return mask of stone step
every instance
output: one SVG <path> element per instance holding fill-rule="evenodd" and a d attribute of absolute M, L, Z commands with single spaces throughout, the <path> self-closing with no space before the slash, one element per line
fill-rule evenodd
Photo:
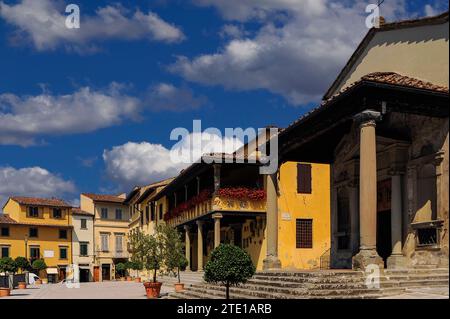
<path fill-rule="evenodd" d="M 230 290 L 230 298 L 235 299 L 291 299 L 296 297 L 294 295 L 274 292 L 269 292 L 254 290 L 232 287 Z M 200 294 L 209 295 L 219 298 L 225 298 L 225 287 L 217 286 L 199 286 L 197 287 L 190 287 L 187 291 L 193 291 Z"/>
<path fill-rule="evenodd" d="M 421 280 L 403 281 L 399 282 L 399 286 L 402 287 L 414 288 L 421 287 L 428 287 L 443 286 L 447 286 L 448 288 L 449 282 L 448 280 L 441 280 L 437 279 L 439 280 Z"/>
<path fill-rule="evenodd" d="M 245 294 L 246 291 L 250 293 L 250 295 L 254 295 L 256 291 L 256 293 L 260 293 L 265 295 L 270 294 L 277 294 L 296 295 L 300 295 L 304 293 L 302 289 L 294 288 L 277 287 L 271 286 L 265 286 L 246 284 L 247 285 L 242 285 L 238 287 L 231 287 L 230 290 L 239 293 Z M 202 289 L 221 290 L 225 290 L 225 287 L 218 285 L 206 284 L 201 285 L 194 285 L 190 287 L 196 289 L 200 288 Z"/>
<path fill-rule="evenodd" d="M 406 290 L 403 288 L 392 288 L 370 289 L 365 288 L 363 289 L 351 289 L 347 290 L 343 289 L 336 290 L 336 289 L 311 290 L 306 293 L 310 296 L 323 297 L 330 296 L 328 297 L 339 296 L 352 296 L 356 298 L 365 295 L 377 295 L 384 296 L 389 295 L 400 294 Z"/>
<path fill-rule="evenodd" d="M 311 283 L 330 282 L 328 283 L 352 282 L 356 283 L 365 281 L 365 277 L 324 277 L 326 278 L 318 277 L 319 278 L 311 277 L 306 278 L 302 277 L 277 276 L 279 277 L 272 276 L 268 276 L 256 275 L 250 280 L 276 281 L 281 281 L 295 283 Z"/>
<path fill-rule="evenodd" d="M 414 268 L 411 268 L 407 269 L 385 269 L 384 272 L 385 275 L 402 274 L 406 274 L 410 275 L 415 274 L 421 275 L 419 274 L 449 274 L 449 269 L 447 268 L 440 268 L 426 269 Z"/>
<path fill-rule="evenodd" d="M 265 271 L 263 272 L 258 272 L 254 275 L 259 276 L 259 275 L 266 276 L 272 276 L 279 277 L 279 276 L 286 277 L 297 277 L 308 278 L 329 277 L 334 277 L 338 276 L 349 277 L 363 277 L 365 272 L 359 271 L 302 271 L 296 271 L 292 272 L 282 271 L 279 272 L 275 271 Z"/>

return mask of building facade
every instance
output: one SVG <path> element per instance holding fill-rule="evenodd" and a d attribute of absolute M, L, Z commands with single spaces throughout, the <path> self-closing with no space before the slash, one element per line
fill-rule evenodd
<path fill-rule="evenodd" d="M 448 134 L 449 130 L 448 85 L 449 52 L 448 41 L 448 13 L 436 17 L 386 24 L 369 32 L 325 96 L 322 104 L 307 115 L 299 119 L 282 132 L 279 137 L 281 161 L 314 161 L 331 164 L 331 267 L 336 268 L 364 269 L 371 264 L 376 264 L 383 268 L 438 267 L 448 267 L 448 165 L 449 161 Z"/>
<path fill-rule="evenodd" d="M 79 208 L 72 208 L 72 226 L 73 224 L 72 234 L 73 260 L 73 264 L 76 265 L 79 272 L 76 276 L 80 282 L 89 282 L 94 280 L 93 276 L 94 270 L 94 214 L 83 211 Z"/>
<path fill-rule="evenodd" d="M 128 260 L 127 239 L 129 220 L 128 206 L 124 204 L 125 198 L 125 194 L 117 196 L 113 195 L 103 195 L 82 193 L 80 197 L 80 209 L 83 211 L 93 215 L 93 229 L 94 237 L 93 241 L 94 255 L 93 278 L 96 281 L 114 280 L 116 278 L 115 265 L 120 262 L 124 262 Z"/>
<path fill-rule="evenodd" d="M 150 200 L 150 205 L 157 207 L 156 211 L 162 212 L 164 221 L 184 233 L 186 258 L 189 262 L 189 270 L 202 271 L 210 256 L 211 251 L 221 243 L 233 244 L 242 248 L 249 253 L 258 271 L 264 269 L 267 255 L 267 211 L 276 205 L 281 208 L 276 221 L 279 225 L 279 239 L 276 244 L 285 269 L 320 269 L 321 259 L 330 249 L 330 222 L 329 197 L 326 191 L 329 184 L 329 167 L 325 165 L 305 163 L 287 163 L 282 166 L 278 177 L 282 181 L 278 190 L 273 189 L 267 181 L 268 177 L 259 173 L 260 163 L 226 163 L 218 159 L 225 154 L 204 155 L 216 158 L 214 163 L 204 161 L 194 164 L 185 170 Z M 277 204 L 268 201 L 268 196 L 274 192 Z"/>
<path fill-rule="evenodd" d="M 0 238 L 0 244 L 2 257 L 8 256 L 14 258 L 21 256 L 29 259 L 30 263 L 37 259 L 43 259 L 47 266 L 47 274 L 50 282 L 55 282 L 62 280 L 66 277 L 66 267 L 72 263 L 72 221 L 71 206 L 62 200 L 26 197 L 10 197 L 3 208 L 3 215 L 0 215 L 0 225 L 1 229 Z"/>

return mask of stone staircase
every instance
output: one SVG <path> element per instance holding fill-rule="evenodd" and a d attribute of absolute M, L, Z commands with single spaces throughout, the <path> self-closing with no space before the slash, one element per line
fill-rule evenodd
<path fill-rule="evenodd" d="M 230 288 L 230 298 L 235 299 L 372 299 L 401 294 L 410 288 L 437 287 L 448 287 L 449 275 L 449 269 L 410 269 L 406 270 L 385 270 L 380 280 L 380 286 L 376 289 L 368 289 L 365 283 L 364 272 L 339 270 L 317 271 L 305 271 L 289 272 L 285 271 L 275 272 L 259 272 L 244 285 Z M 221 286 L 198 281 L 187 284 L 184 292 L 170 294 L 169 298 L 180 299 L 223 299 L 225 295 L 225 288 Z"/>

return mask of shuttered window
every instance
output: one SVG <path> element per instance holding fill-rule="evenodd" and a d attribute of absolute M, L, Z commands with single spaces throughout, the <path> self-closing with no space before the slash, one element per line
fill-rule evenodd
<path fill-rule="evenodd" d="M 116 252 L 120 252 L 119 253 L 123 251 L 123 235 L 116 235 L 115 239 L 116 251 Z"/>
<path fill-rule="evenodd" d="M 150 223 L 149 222 L 150 215 L 149 210 L 150 210 L 148 204 L 145 209 L 145 216 L 146 224 Z"/>
<path fill-rule="evenodd" d="M 296 222 L 296 248 L 312 248 L 313 246 L 312 239 L 313 241 L 312 226 L 313 220 L 311 219 L 297 219 Z"/>
<path fill-rule="evenodd" d="M 101 234 L 101 249 L 103 252 L 107 252 L 109 249 L 109 235 L 107 234 Z"/>
<path fill-rule="evenodd" d="M 307 194 L 311 194 L 312 192 L 312 184 L 311 165 L 309 164 L 298 164 L 297 167 L 297 193 Z"/>

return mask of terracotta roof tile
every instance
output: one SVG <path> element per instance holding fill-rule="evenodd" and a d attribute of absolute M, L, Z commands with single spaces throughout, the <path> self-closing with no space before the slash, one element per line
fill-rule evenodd
<path fill-rule="evenodd" d="M 351 84 L 335 94 L 328 99 L 324 100 L 320 104 L 309 111 L 290 124 L 284 131 L 289 129 L 296 125 L 321 109 L 337 98 L 346 93 L 361 83 L 366 82 L 378 83 L 403 87 L 407 87 L 437 92 L 440 93 L 449 93 L 449 88 L 444 86 L 440 86 L 429 82 L 406 76 L 393 72 L 374 72 L 364 76 L 359 80 Z"/>
<path fill-rule="evenodd" d="M 77 215 L 89 216 L 93 216 L 93 214 L 85 211 L 83 209 L 82 211 L 80 207 L 73 207 L 72 210 L 72 214 Z"/>
<path fill-rule="evenodd" d="M 17 224 L 17 221 L 16 221 L 10 217 L 9 216 L 9 215 L 4 214 L 0 214 L 0 224 Z"/>
<path fill-rule="evenodd" d="M 367 81 L 374 82 L 383 83 L 402 86 L 434 91 L 448 93 L 450 88 L 443 86 L 435 85 L 435 84 L 406 76 L 404 76 L 394 72 L 376 72 L 367 75 L 361 78 L 362 81 Z"/>
<path fill-rule="evenodd" d="M 125 198 L 119 197 L 115 195 L 109 195 L 95 194 L 87 193 L 83 193 L 81 194 L 95 201 L 104 202 L 123 203 L 125 200 Z"/>
<path fill-rule="evenodd" d="M 73 207 L 61 199 L 53 198 L 49 199 L 45 198 L 25 197 L 18 196 L 14 196 L 10 198 L 22 205 L 23 205 L 46 206 L 68 208 Z"/>

